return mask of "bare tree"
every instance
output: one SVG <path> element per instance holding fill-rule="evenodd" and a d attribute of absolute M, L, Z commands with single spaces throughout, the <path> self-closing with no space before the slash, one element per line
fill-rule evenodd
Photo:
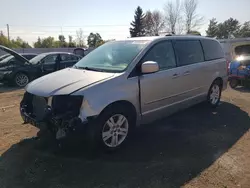
<path fill-rule="evenodd" d="M 197 13 L 198 0 L 185 0 L 184 3 L 184 15 L 186 31 L 188 33 L 192 30 L 198 29 L 198 27 L 202 25 L 204 21 L 204 17 L 198 14 Z"/>
<path fill-rule="evenodd" d="M 85 46 L 84 39 L 85 38 L 83 34 L 83 31 L 80 27 L 80 29 L 76 31 L 76 45 L 79 47 L 84 47 Z"/>
<path fill-rule="evenodd" d="M 181 7 L 180 0 L 176 0 L 175 3 L 171 1 L 167 2 L 164 6 L 165 16 L 165 21 L 167 29 L 170 30 L 171 33 L 176 33 L 176 27 L 179 22 L 180 22 L 181 16 Z"/>
<path fill-rule="evenodd" d="M 154 12 L 148 11 L 147 10 L 146 15 L 144 19 L 145 21 L 145 27 L 146 35 L 151 36 L 159 36 L 159 32 L 163 30 L 165 26 L 165 22 L 163 14 L 160 11 L 156 10 L 152 11 Z"/>

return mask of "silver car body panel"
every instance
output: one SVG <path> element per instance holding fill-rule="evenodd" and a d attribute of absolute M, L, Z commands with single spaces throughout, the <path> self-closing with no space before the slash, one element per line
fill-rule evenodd
<path fill-rule="evenodd" d="M 52 96 L 55 95 L 65 95 L 73 93 L 75 91 L 106 79 L 111 77 L 115 74 L 113 73 L 103 73 L 91 71 L 77 69 L 71 68 L 67 68 L 44 76 L 40 78 L 35 80 L 27 85 L 26 88 L 27 91 L 35 95 L 46 97 Z"/>
<path fill-rule="evenodd" d="M 109 105 L 115 102 L 126 101 L 132 104 L 136 110 L 138 123 L 147 123 L 164 116 L 175 112 L 181 109 L 186 108 L 206 99 L 208 91 L 213 81 L 217 78 L 223 78 L 223 90 L 226 89 L 227 77 L 226 62 L 225 58 L 188 65 L 158 72 L 139 76 L 130 76 L 132 71 L 151 47 L 160 41 L 171 40 L 177 38 L 173 36 L 169 37 L 149 37 L 126 39 L 129 40 L 141 40 L 149 41 L 145 47 L 134 59 L 123 73 L 106 73 L 68 68 L 42 77 L 30 83 L 26 88 L 28 92 L 38 96 L 51 97 L 55 95 L 79 95 L 84 97 L 79 116 L 83 121 L 88 117 L 93 116 L 97 116 Z M 203 37 L 193 37 L 191 38 L 203 39 Z M 185 39 L 189 37 L 181 37 Z"/>

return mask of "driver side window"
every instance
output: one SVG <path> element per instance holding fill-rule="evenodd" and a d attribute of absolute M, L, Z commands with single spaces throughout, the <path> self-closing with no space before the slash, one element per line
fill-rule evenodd
<path fill-rule="evenodd" d="M 158 63 L 160 71 L 161 70 L 165 70 L 169 69 L 174 68 L 176 67 L 176 63 L 175 56 L 172 44 L 170 41 L 162 41 L 164 42 L 160 42 L 153 46 L 149 51 L 144 57 L 142 62 L 150 61 L 154 61 Z"/>
<path fill-rule="evenodd" d="M 55 55 L 50 55 L 45 58 L 44 60 L 44 64 L 55 64 L 56 62 L 56 60 L 58 56 L 58 54 L 53 54 Z"/>

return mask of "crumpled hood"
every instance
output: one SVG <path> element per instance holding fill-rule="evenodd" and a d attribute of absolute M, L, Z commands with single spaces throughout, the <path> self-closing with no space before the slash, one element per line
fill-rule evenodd
<path fill-rule="evenodd" d="M 70 68 L 66 68 L 66 69 L 61 70 L 47 75 L 39 78 L 30 83 L 26 86 L 26 91 L 35 95 L 46 97 L 52 96 L 55 95 L 64 95 L 72 93 L 80 89 L 109 78 L 113 76 L 115 74 L 113 73 L 108 73 L 91 71 L 79 69 Z"/>

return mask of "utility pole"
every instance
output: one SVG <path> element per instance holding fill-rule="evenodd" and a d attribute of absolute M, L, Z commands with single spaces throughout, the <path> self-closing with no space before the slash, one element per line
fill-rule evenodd
<path fill-rule="evenodd" d="M 9 30 L 9 24 L 7 24 L 7 31 L 8 41 L 10 41 Z"/>

